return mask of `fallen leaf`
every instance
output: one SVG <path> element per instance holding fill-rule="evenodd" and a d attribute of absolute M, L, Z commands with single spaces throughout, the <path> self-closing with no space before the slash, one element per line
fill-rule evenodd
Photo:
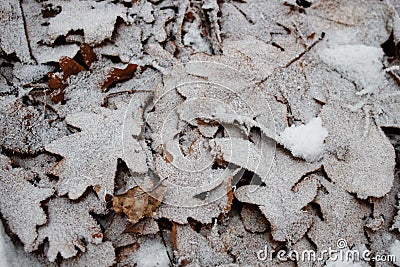
<path fill-rule="evenodd" d="M 80 47 L 80 51 L 84 61 L 86 65 L 86 66 L 90 68 L 93 62 L 97 60 L 97 56 L 89 44 L 85 43 L 83 43 Z"/>
<path fill-rule="evenodd" d="M 77 248 L 84 252 L 86 251 L 86 247 L 85 242 L 95 244 L 100 244 L 103 238 L 103 234 L 99 225 L 89 213 L 94 212 L 101 215 L 105 210 L 105 206 L 95 196 L 91 193 L 78 202 L 73 202 L 68 199 L 60 197 L 52 199 L 47 203 L 48 211 L 48 219 L 47 224 L 38 229 L 38 237 L 35 243 L 40 244 L 47 238 L 49 246 L 47 256 L 51 262 L 54 262 L 59 252 L 63 258 L 67 259 L 75 256 L 78 252 Z"/>
<path fill-rule="evenodd" d="M 326 146 L 334 155 L 325 158 L 323 162 L 324 168 L 329 178 L 339 186 L 351 193 L 356 193 L 358 197 L 364 199 L 370 196 L 375 197 L 382 197 L 389 192 L 392 187 L 394 178 L 395 154 L 393 147 L 380 128 L 379 128 L 372 122 L 368 123 L 368 118 L 360 111 L 353 112 L 345 107 L 330 105 L 325 105 L 320 115 L 329 134 L 325 141 Z"/>
<path fill-rule="evenodd" d="M 101 43 L 103 41 L 111 37 L 114 30 L 114 25 L 118 17 L 126 19 L 126 8 L 122 5 L 105 2 L 85 2 L 74 0 L 75 1 L 59 3 L 62 9 L 62 11 L 54 17 L 50 18 L 47 34 L 52 44 L 59 36 L 67 36 L 70 31 L 83 30 L 85 43 L 92 45 Z"/>
<path fill-rule="evenodd" d="M 368 244 L 364 233 L 364 226 L 366 218 L 369 215 L 370 211 L 369 207 L 364 204 L 359 202 L 355 197 L 349 194 L 349 193 L 329 182 L 325 178 L 320 177 L 321 186 L 326 190 L 320 190 L 314 202 L 319 204 L 323 218 L 315 218 L 313 225 L 307 234 L 316 245 L 319 250 L 327 249 L 329 248 L 336 249 L 337 242 L 343 238 L 350 249 L 353 245 Z M 321 233 L 325 233 L 322 237 Z"/>
<path fill-rule="evenodd" d="M 214 245 L 205 237 L 200 234 L 195 232 L 189 225 L 182 225 L 174 224 L 172 232 L 173 232 L 173 240 L 175 249 L 175 256 L 179 264 L 183 266 L 189 265 L 190 266 L 218 266 L 218 265 L 231 263 L 233 260 L 228 254 L 226 249 L 223 246 L 219 248 Z"/>
<path fill-rule="evenodd" d="M 111 242 L 104 242 L 99 244 L 95 244 L 89 243 L 86 248 L 87 251 L 81 254 L 74 258 L 62 261 L 61 267 L 88 267 L 92 266 L 105 267 L 109 267 L 114 265 L 115 261 L 115 253 L 114 248 Z"/>
<path fill-rule="evenodd" d="M 107 79 L 103 82 L 102 87 L 103 91 L 107 91 L 110 86 L 116 83 L 131 79 L 135 76 L 137 69 L 138 71 L 138 67 L 140 68 L 140 71 L 144 71 L 146 67 L 138 66 L 138 65 L 134 64 L 128 64 L 125 69 L 114 68 L 113 67 L 107 75 Z"/>
<path fill-rule="evenodd" d="M 2 30 L 0 34 L 0 44 L 1 50 L 5 52 L 8 55 L 15 53 L 20 60 L 25 63 L 32 63 L 33 61 L 31 58 L 29 48 L 29 44 L 26 37 L 24 26 L 24 16 L 22 12 L 21 7 L 18 2 L 7 0 L 1 2 L 0 7 L 2 15 L 0 17 L 0 23 Z"/>
<path fill-rule="evenodd" d="M 34 242 L 37 237 L 37 226 L 45 224 L 47 221 L 46 215 L 41 206 L 41 202 L 53 195 L 54 190 L 35 187 L 31 183 L 27 182 L 35 177 L 34 173 L 26 171 L 21 168 L 12 168 L 11 162 L 6 156 L 0 155 L 0 189 L 2 196 L 0 203 L 0 211 L 3 217 L 7 222 L 11 231 L 17 235 L 24 245 L 26 251 L 30 252 L 34 250 Z"/>
<path fill-rule="evenodd" d="M 127 132 L 123 136 L 124 126 L 128 131 L 133 130 L 138 126 L 131 123 L 132 119 L 129 114 L 125 120 L 124 116 L 125 112 L 122 110 L 111 110 L 103 108 L 99 109 L 98 113 L 88 113 L 82 112 L 66 116 L 66 123 L 83 131 L 56 140 L 44 147 L 49 152 L 63 156 L 65 158 L 55 166 L 51 173 L 61 178 L 57 190 L 60 195 L 68 194 L 69 198 L 74 199 L 78 199 L 85 191 L 88 186 L 95 186 L 97 195 L 104 201 L 107 194 L 113 195 L 114 187 L 114 179 L 118 158 L 125 159 L 132 172 L 139 173 L 143 173 L 147 172 L 146 155 L 138 142 Z M 124 147 L 129 149 L 124 152 Z M 130 155 L 128 159 L 126 155 Z"/>
<path fill-rule="evenodd" d="M 126 193 L 119 195 L 114 196 L 113 201 L 113 210 L 119 214 L 126 214 L 130 222 L 134 224 L 144 217 L 152 217 L 155 210 L 161 203 L 165 190 L 164 186 L 160 186 L 148 193 L 140 188 L 141 187 L 136 187 L 127 191 Z"/>

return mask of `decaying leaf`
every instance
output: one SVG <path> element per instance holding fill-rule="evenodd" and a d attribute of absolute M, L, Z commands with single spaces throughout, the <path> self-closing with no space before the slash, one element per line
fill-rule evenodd
<path fill-rule="evenodd" d="M 110 110 L 101 108 L 98 113 L 78 113 L 67 116 L 66 120 L 69 125 L 81 129 L 82 131 L 62 138 L 55 141 L 45 147 L 47 151 L 56 154 L 61 155 L 65 158 L 56 165 L 52 171 L 54 175 L 60 177 L 60 182 L 58 185 L 58 193 L 61 195 L 67 194 L 72 199 L 77 199 L 82 195 L 88 186 L 93 186 L 100 198 L 104 201 L 107 194 L 112 195 L 114 188 L 114 179 L 118 158 L 125 159 L 128 154 L 130 159 L 126 162 L 133 172 L 138 173 L 143 173 L 147 172 L 146 156 L 140 145 L 132 136 L 128 134 L 136 125 L 131 123 L 130 113 L 124 122 L 124 111 L 120 110 Z M 123 139 L 124 127 L 127 127 L 127 133 Z M 129 149 L 124 151 L 124 148 Z"/>
<path fill-rule="evenodd" d="M 87 67 L 91 68 L 92 63 L 98 59 L 96 54 L 93 50 L 89 44 L 83 43 L 80 47 L 80 51 L 84 61 Z"/>
<path fill-rule="evenodd" d="M 48 211 L 48 223 L 38 229 L 38 237 L 36 243 L 40 244 L 47 238 L 49 245 L 47 256 L 52 263 L 59 253 L 65 259 L 75 256 L 78 248 L 82 251 L 86 251 L 86 247 L 85 242 L 95 244 L 101 244 L 103 237 L 102 229 L 89 213 L 94 212 L 98 214 L 104 213 L 105 207 L 91 192 L 88 196 L 84 197 L 81 201 L 75 202 L 62 197 L 52 199 L 47 203 Z"/>
<path fill-rule="evenodd" d="M 7 222 L 11 230 L 17 235 L 24 245 L 26 251 L 30 251 L 34 250 L 34 242 L 37 237 L 36 228 L 37 226 L 42 225 L 47 221 L 46 216 L 41 206 L 41 202 L 52 196 L 55 190 L 39 188 L 27 182 L 35 177 L 34 173 L 26 171 L 21 168 L 12 168 L 11 162 L 6 156 L 0 155 L 0 189 L 2 196 L 0 203 L 0 211 L 3 217 Z"/>
<path fill-rule="evenodd" d="M 112 85 L 118 82 L 122 82 L 123 81 L 128 80 L 134 77 L 139 66 L 140 71 L 144 71 L 146 67 L 142 67 L 135 64 L 128 64 L 125 69 L 113 68 L 111 69 L 106 79 L 102 85 L 103 92 L 104 91 L 105 91 Z"/>
<path fill-rule="evenodd" d="M 56 103 L 58 103 L 64 100 L 64 90 L 68 85 L 67 80 L 70 76 L 75 75 L 82 71 L 85 71 L 85 68 L 75 61 L 74 59 L 65 56 L 60 58 L 59 64 L 62 71 L 62 78 L 59 74 L 51 73 L 48 74 L 49 78 L 50 78 L 48 84 L 49 88 L 53 90 L 50 95 L 52 100 Z"/>
<path fill-rule="evenodd" d="M 140 187 L 136 187 L 127 191 L 126 193 L 119 195 L 114 196 L 113 201 L 113 209 L 119 214 L 123 213 L 127 215 L 129 222 L 134 224 L 144 217 L 152 217 L 155 210 L 161 203 L 166 189 L 162 186 L 160 186 L 148 193 Z"/>

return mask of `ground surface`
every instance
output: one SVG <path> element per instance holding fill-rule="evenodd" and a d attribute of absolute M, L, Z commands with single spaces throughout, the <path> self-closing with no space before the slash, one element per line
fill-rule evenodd
<path fill-rule="evenodd" d="M 124 0 L 83 1 L 75 0 L 2 0 L 0 4 L 0 212 L 2 224 L 0 231 L 0 266 L 380 266 L 400 266 L 400 160 L 400 6 L 398 1 L 348 0 L 250 0 L 246 1 L 212 0 Z"/>

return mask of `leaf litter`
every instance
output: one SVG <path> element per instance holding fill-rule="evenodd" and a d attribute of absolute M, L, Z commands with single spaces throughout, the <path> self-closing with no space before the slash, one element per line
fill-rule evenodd
<path fill-rule="evenodd" d="M 5 230 L 1 235 L 5 241 L 7 265 L 13 261 L 30 266 L 205 266 L 266 266 L 255 254 L 265 248 L 273 252 L 270 266 L 305 266 L 304 262 L 288 259 L 280 261 L 276 256 L 280 249 L 312 250 L 319 252 L 335 245 L 338 239 L 345 239 L 350 249 L 370 249 L 373 255 L 399 253 L 399 181 L 398 177 L 399 139 L 399 5 L 394 1 L 371 2 L 359 1 L 168 1 L 40 1 L 28 0 L 20 2 L 4 1 L 0 4 L 0 21 L 4 29 L 0 37 L 1 182 L 3 195 L 0 210 Z M 326 258 L 314 266 L 336 266 Z M 370 266 L 366 263 L 347 262 L 341 264 Z M 125 175 L 119 175 L 124 163 Z"/>

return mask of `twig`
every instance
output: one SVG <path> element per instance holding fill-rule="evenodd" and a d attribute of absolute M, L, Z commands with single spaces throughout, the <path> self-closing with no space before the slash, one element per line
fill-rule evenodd
<path fill-rule="evenodd" d="M 297 61 L 302 57 L 308 52 L 317 44 L 324 38 L 325 34 L 326 33 L 322 32 L 320 37 L 306 49 L 302 52 L 299 54 L 289 62 L 285 65 L 285 68 L 289 67 L 292 64 Z"/>

